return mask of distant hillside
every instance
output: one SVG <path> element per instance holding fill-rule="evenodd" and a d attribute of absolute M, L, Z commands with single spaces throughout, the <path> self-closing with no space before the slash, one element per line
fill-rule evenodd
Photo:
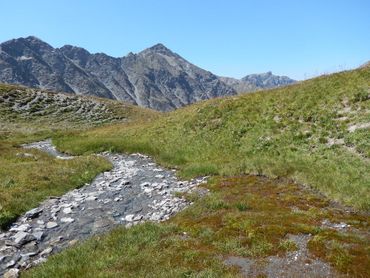
<path fill-rule="evenodd" d="M 102 53 L 92 54 L 83 48 L 67 45 L 60 48 L 54 48 L 36 37 L 32 37 L 14 39 L 0 44 L 0 82 L 11 84 L 18 84 L 30 87 L 47 89 L 58 92 L 65 92 L 83 95 L 89 95 L 125 101 L 137 105 L 163 111 L 168 111 L 199 101 L 221 96 L 228 96 L 243 92 L 287 84 L 280 77 L 256 75 L 261 77 L 242 81 L 219 77 L 194 65 L 161 44 L 155 45 L 136 54 L 131 53 L 124 57 L 115 58 Z"/>
<path fill-rule="evenodd" d="M 220 77 L 221 80 L 232 88 L 239 93 L 245 92 L 249 92 L 258 90 L 263 89 L 267 89 L 284 86 L 292 84 L 296 82 L 296 81 L 286 76 L 278 76 L 271 73 L 273 72 L 267 72 L 265 73 L 248 75 L 240 79 L 231 78 L 227 77 Z"/>

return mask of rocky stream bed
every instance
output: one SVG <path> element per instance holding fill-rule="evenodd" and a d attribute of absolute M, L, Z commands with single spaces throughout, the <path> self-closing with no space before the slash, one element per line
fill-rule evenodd
<path fill-rule="evenodd" d="M 46 200 L 37 207 L 29 211 L 19 218 L 7 231 L 0 233 L 0 276 L 9 277 L 17 277 L 20 270 L 29 268 L 45 261 L 48 256 L 93 235 L 108 231 L 119 224 L 128 227 L 146 221 L 163 221 L 190 204 L 185 199 L 177 197 L 175 192 L 188 192 L 196 189 L 199 184 L 206 182 L 206 178 L 201 178 L 188 181 L 179 181 L 175 174 L 175 170 L 164 169 L 153 162 L 149 157 L 139 154 L 120 154 L 102 153 L 101 155 L 110 160 L 113 165 L 113 170 L 99 174 L 91 183 L 81 188 L 71 191 L 60 197 L 52 197 Z M 36 148 L 46 152 L 60 159 L 73 159 L 73 157 L 57 152 L 50 139 L 22 146 L 26 148 Z"/>

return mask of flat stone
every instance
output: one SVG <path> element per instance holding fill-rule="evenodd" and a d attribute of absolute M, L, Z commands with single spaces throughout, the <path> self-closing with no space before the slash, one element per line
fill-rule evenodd
<path fill-rule="evenodd" d="M 49 247 L 45 249 L 40 253 L 40 256 L 43 256 L 48 255 L 52 252 L 53 248 L 51 247 Z"/>
<path fill-rule="evenodd" d="M 32 265 L 34 265 L 35 266 L 40 264 L 46 262 L 47 259 L 43 257 L 41 257 L 39 258 L 34 261 L 33 261 Z"/>
<path fill-rule="evenodd" d="M 19 256 L 23 257 L 30 257 L 34 256 L 38 254 L 37 252 L 27 252 L 29 253 L 24 253 Z"/>
<path fill-rule="evenodd" d="M 38 216 L 43 210 L 42 208 L 35 208 L 25 213 L 25 216 L 28 218 L 34 218 Z"/>
<path fill-rule="evenodd" d="M 68 245 L 71 246 L 73 246 L 77 244 L 78 242 L 78 240 L 76 239 L 69 241 Z"/>
<path fill-rule="evenodd" d="M 6 268 L 9 268 L 15 265 L 16 263 L 16 261 L 14 260 L 9 261 L 6 265 Z"/>
<path fill-rule="evenodd" d="M 14 238 L 14 243 L 22 245 L 35 239 L 35 237 L 30 234 L 26 232 L 21 231 L 17 233 L 13 236 Z"/>
<path fill-rule="evenodd" d="M 138 221 L 142 219 L 143 219 L 143 215 L 138 215 L 133 218 L 134 221 Z"/>
<path fill-rule="evenodd" d="M 87 201 L 92 201 L 97 200 L 97 197 L 95 196 L 90 196 L 85 199 Z"/>
<path fill-rule="evenodd" d="M 144 191 L 146 193 L 150 193 L 154 190 L 151 188 L 145 188 Z"/>
<path fill-rule="evenodd" d="M 63 212 L 64 214 L 68 214 L 72 213 L 72 209 L 69 207 L 65 208 L 64 207 Z"/>
<path fill-rule="evenodd" d="M 30 225 L 28 224 L 23 224 L 17 227 L 12 227 L 9 231 L 13 232 L 17 232 L 21 231 L 26 232 L 30 227 Z"/>
<path fill-rule="evenodd" d="M 46 228 L 49 229 L 51 229 L 56 227 L 59 225 L 55 222 L 49 222 L 46 224 Z"/>
<path fill-rule="evenodd" d="M 37 241 L 41 241 L 44 235 L 45 234 L 41 231 L 37 231 L 32 234 L 35 238 Z"/>
<path fill-rule="evenodd" d="M 125 221 L 130 222 L 132 222 L 134 218 L 135 215 L 134 214 L 130 214 L 125 216 Z"/>
<path fill-rule="evenodd" d="M 67 217 L 63 217 L 62 219 L 61 217 L 61 222 L 66 223 L 71 223 L 75 221 L 73 218 Z"/>
<path fill-rule="evenodd" d="M 19 275 L 19 269 L 15 268 L 11 268 L 13 269 L 10 269 L 6 272 L 5 272 L 3 277 L 6 278 L 17 278 Z"/>

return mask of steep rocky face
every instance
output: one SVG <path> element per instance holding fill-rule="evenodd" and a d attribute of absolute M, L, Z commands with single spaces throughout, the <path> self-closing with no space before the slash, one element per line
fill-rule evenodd
<path fill-rule="evenodd" d="M 0 81 L 6 83 L 27 85 L 27 86 L 80 94 L 92 95 L 109 98 L 114 98 L 113 94 L 96 78 L 85 71 L 62 53 L 59 49 L 55 49 L 46 43 L 34 37 L 28 37 L 8 41 L 0 45 L 1 49 L 0 56 Z"/>
<path fill-rule="evenodd" d="M 137 97 L 137 104 L 148 107 L 154 107 L 160 110 L 167 110 L 166 106 L 173 108 L 180 107 L 201 100 L 212 98 L 219 96 L 234 95 L 236 92 L 231 88 L 218 79 L 218 77 L 209 72 L 199 68 L 193 65 L 178 55 L 172 52 L 163 45 L 158 44 L 137 54 L 131 54 L 126 57 L 122 58 L 122 68 L 124 68 L 134 88 L 134 93 Z"/>
<path fill-rule="evenodd" d="M 268 73 L 254 74 L 248 75 L 240 79 L 231 78 L 227 77 L 219 77 L 223 82 L 233 88 L 237 92 L 239 93 L 256 91 L 256 90 L 273 88 L 277 87 L 284 86 L 295 83 L 296 81 L 286 76 L 278 76 L 271 73 L 273 72 L 266 72 Z"/>
<path fill-rule="evenodd" d="M 91 95 L 127 101 L 134 104 L 163 111 L 168 111 L 201 100 L 221 96 L 237 94 L 235 90 L 221 81 L 218 77 L 209 72 L 199 68 L 193 65 L 161 44 L 156 45 L 137 54 L 130 53 L 127 57 L 117 58 L 111 57 L 102 53 L 92 54 L 82 48 L 67 45 L 60 48 L 54 48 L 46 43 L 34 37 L 29 37 L 11 40 L 0 44 L 0 82 L 15 84 L 86 95 Z"/>

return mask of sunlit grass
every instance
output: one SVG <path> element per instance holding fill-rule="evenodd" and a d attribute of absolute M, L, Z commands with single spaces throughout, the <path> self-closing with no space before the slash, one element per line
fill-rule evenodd
<path fill-rule="evenodd" d="M 369 129 L 359 129 L 352 133 L 348 132 L 348 127 L 355 124 L 370 122 L 370 99 L 362 96 L 370 93 L 370 69 L 366 68 L 317 78 L 283 88 L 235 97 L 216 99 L 203 102 L 166 114 L 154 121 L 108 126 L 84 132 L 54 137 L 54 142 L 62 149 L 70 153 L 81 154 L 105 150 L 120 152 L 142 152 L 152 155 L 162 164 L 180 168 L 181 176 L 188 177 L 203 175 L 231 175 L 249 173 L 267 175 L 271 177 L 289 177 L 302 184 L 307 184 L 319 190 L 330 198 L 363 210 L 370 210 L 370 164 L 368 155 L 370 147 Z M 345 145 L 327 145 L 330 139 L 344 139 Z M 345 116 L 347 120 L 339 120 Z"/>

